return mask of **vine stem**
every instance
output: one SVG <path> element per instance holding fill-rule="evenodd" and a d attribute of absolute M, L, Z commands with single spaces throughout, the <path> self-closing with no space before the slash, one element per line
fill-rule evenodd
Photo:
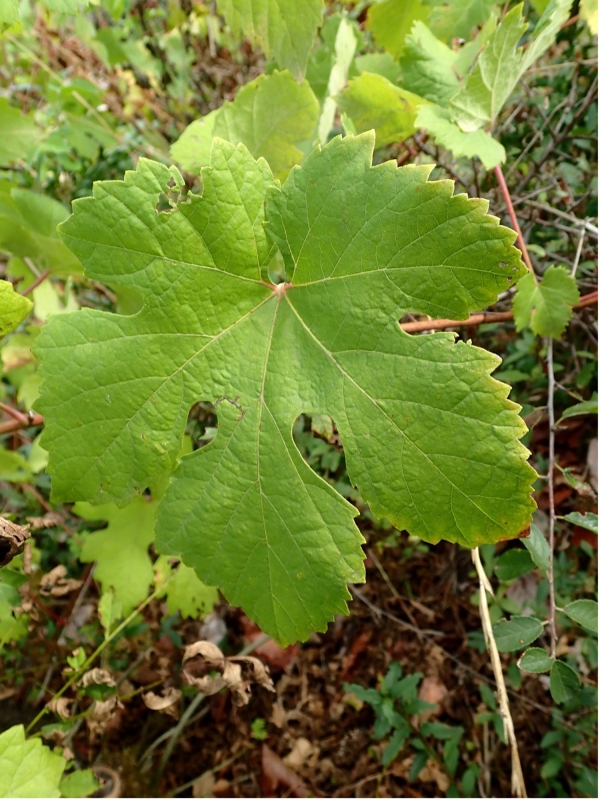
<path fill-rule="evenodd" d="M 547 348 L 548 398 L 547 403 L 549 430 L 549 453 L 547 483 L 549 503 L 549 531 L 548 540 L 550 552 L 550 559 L 548 577 L 549 585 L 551 653 L 553 660 L 556 656 L 556 643 L 557 639 L 556 626 L 556 606 L 554 580 L 554 534 L 556 517 L 555 512 L 554 486 L 553 482 L 555 462 L 555 422 L 554 403 L 555 381 L 553 362 L 553 339 L 549 336 L 546 340 Z"/>
<path fill-rule="evenodd" d="M 174 574 L 157 588 L 119 625 L 113 631 L 86 660 L 82 666 L 77 670 L 75 670 L 69 679 L 57 693 L 53 695 L 53 699 L 58 699 L 63 696 L 70 687 L 83 675 L 111 641 L 116 638 L 121 631 L 135 619 L 135 618 L 150 602 L 163 593 L 164 589 L 173 578 Z M 37 715 L 27 727 L 25 731 L 27 735 L 45 715 L 49 711 L 46 705 Z"/>
<path fill-rule="evenodd" d="M 500 165 L 497 165 L 494 170 L 513 227 L 517 234 L 517 242 L 522 254 L 524 262 L 533 275 L 536 283 L 538 283 L 524 240 L 521 230 L 513 205 L 511 196 L 509 191 Z"/>
<path fill-rule="evenodd" d="M 505 734 L 509 742 L 511 753 L 511 789 L 514 796 L 524 798 L 528 797 L 522 771 L 517 741 L 514 730 L 514 726 L 510 710 L 507 691 L 497 645 L 494 637 L 487 599 L 486 591 L 493 597 L 493 590 L 482 565 L 478 547 L 472 550 L 472 559 L 478 575 L 480 587 L 479 596 L 479 606 L 483 630 L 496 682 L 500 714 L 503 721 Z"/>

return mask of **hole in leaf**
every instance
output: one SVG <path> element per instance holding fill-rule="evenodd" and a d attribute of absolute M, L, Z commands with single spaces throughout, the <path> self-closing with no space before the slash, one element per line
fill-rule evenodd
<path fill-rule="evenodd" d="M 194 449 L 198 449 L 206 445 L 215 437 L 218 427 L 218 423 L 217 410 L 214 404 L 206 401 L 202 401 L 193 405 L 190 411 L 186 428 L 186 434 L 191 437 Z"/>
<path fill-rule="evenodd" d="M 173 211 L 174 207 L 169 197 L 166 193 L 162 192 L 159 194 L 159 198 L 155 208 L 156 208 L 157 213 L 169 213 Z"/>
<path fill-rule="evenodd" d="M 358 497 L 358 493 L 351 485 L 346 469 L 345 459 L 342 444 L 334 422 L 328 415 L 318 414 L 302 414 L 295 420 L 292 431 L 294 440 L 299 451 L 308 465 L 317 474 L 332 484 L 337 491 L 345 497 L 352 499 Z"/>

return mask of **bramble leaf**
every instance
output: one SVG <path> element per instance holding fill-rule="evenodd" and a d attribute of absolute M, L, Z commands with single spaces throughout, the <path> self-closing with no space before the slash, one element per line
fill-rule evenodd
<path fill-rule="evenodd" d="M 556 703 L 563 703 L 578 693 L 581 687 L 581 681 L 579 676 L 576 671 L 563 661 L 555 660 L 552 666 L 550 676 L 550 690 L 552 698 Z"/>
<path fill-rule="evenodd" d="M 594 513 L 588 512 L 582 514 L 579 512 L 570 512 L 562 518 L 572 523 L 597 534 L 598 534 L 598 515 Z"/>
<path fill-rule="evenodd" d="M 316 32 L 322 21 L 323 0 L 217 0 L 217 7 L 234 34 L 241 33 L 260 45 L 267 56 L 274 59 L 278 66 L 289 69 L 297 79 L 303 78 L 309 53 L 311 49 Z"/>
<path fill-rule="evenodd" d="M 518 332 L 529 325 L 536 335 L 560 338 L 572 314 L 573 306 L 580 300 L 576 281 L 564 267 L 548 267 L 540 283 L 536 283 L 535 276 L 530 272 L 519 281 L 513 304 L 513 311 Z"/>
<path fill-rule="evenodd" d="M 180 460 L 157 511 L 156 548 L 165 555 L 176 555 L 283 644 L 324 629 L 334 614 L 346 612 L 347 583 L 364 580 L 360 534 L 352 519 L 358 512 L 307 466 L 292 440 L 292 423 L 302 413 L 331 415 L 344 445 L 348 474 L 374 513 L 434 543 L 443 538 L 471 546 L 517 535 L 530 522 L 532 472 L 519 439 L 526 431 L 505 386 L 489 376 L 499 359 L 446 333 L 411 337 L 396 322 L 407 310 L 464 320 L 470 310 L 486 306 L 524 272 L 512 233 L 486 214 L 486 202 L 454 194 L 451 181 L 428 182 L 431 167 L 397 167 L 393 161 L 372 168 L 373 134 L 335 139 L 309 156 L 280 189 L 263 160 L 255 161 L 244 147 L 214 140 L 210 168 L 203 171 L 203 197 L 191 195 L 168 213 L 156 213 L 157 198 L 169 184 L 182 185 L 178 171 L 142 159 L 125 180 L 96 183 L 93 197 L 74 202 L 74 214 L 61 228 L 66 241 L 84 263 L 89 277 L 137 288 L 145 306 L 132 318 L 89 310 L 49 318 L 35 348 L 44 382 L 38 407 L 47 419 L 42 445 L 49 451 L 54 496 L 124 503 L 176 463 L 189 409 L 199 399 L 217 404 L 219 425 L 214 441 Z M 288 282 L 274 286 L 263 279 L 273 246 L 263 225 L 265 200 L 267 231 L 283 255 Z"/>
<path fill-rule="evenodd" d="M 497 646 L 499 652 L 511 652 L 525 647 L 530 644 L 542 634 L 543 630 L 543 626 L 540 620 L 533 617 L 519 616 L 514 616 L 507 620 L 503 619 L 493 625 L 493 633 Z"/>
<path fill-rule="evenodd" d="M 549 671 L 553 667 L 554 659 L 542 648 L 534 647 L 526 650 L 521 656 L 518 661 L 518 667 L 522 670 L 527 672 L 539 674 Z"/>
<path fill-rule="evenodd" d="M 598 634 L 598 603 L 593 600 L 582 599 L 573 601 L 566 606 L 563 610 L 567 616 L 584 627 Z"/>
<path fill-rule="evenodd" d="M 275 71 L 269 75 L 262 75 L 239 90 L 233 102 L 226 102 L 220 108 L 204 117 L 191 123 L 171 148 L 172 157 L 188 171 L 199 175 L 202 167 L 208 165 L 214 135 L 234 144 L 243 143 L 255 158 L 264 157 L 268 162 L 275 176 L 283 180 L 293 166 L 302 160 L 304 154 L 298 147 L 313 136 L 319 117 L 319 104 L 308 82 L 297 83 L 288 71 Z"/>
<path fill-rule="evenodd" d="M 0 734 L 0 796 L 16 798 L 47 797 L 60 797 L 59 784 L 66 763 L 64 758 L 55 754 L 38 739 L 26 740 L 23 725 L 16 725 Z"/>
<path fill-rule="evenodd" d="M 16 292 L 10 282 L 5 280 L 0 280 L 0 339 L 1 339 L 16 328 L 28 316 L 33 304 L 29 299 Z"/>

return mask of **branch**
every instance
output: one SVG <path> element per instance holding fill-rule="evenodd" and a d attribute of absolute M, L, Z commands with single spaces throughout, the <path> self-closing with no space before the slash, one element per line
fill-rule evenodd
<path fill-rule="evenodd" d="M 468 319 L 464 320 L 441 319 L 435 320 L 422 320 L 400 324 L 401 329 L 408 333 L 413 333 L 432 330 L 443 330 L 449 328 L 455 328 L 475 326 L 485 323 L 489 323 L 509 321 L 514 318 L 513 312 L 485 312 L 471 315 Z M 598 290 L 581 298 L 579 303 L 573 307 L 577 310 L 598 304 Z"/>

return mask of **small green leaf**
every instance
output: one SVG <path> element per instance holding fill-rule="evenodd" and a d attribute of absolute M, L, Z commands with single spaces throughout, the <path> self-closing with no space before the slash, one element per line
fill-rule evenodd
<path fill-rule="evenodd" d="M 518 332 L 529 325 L 536 335 L 560 338 L 572 314 L 573 306 L 580 300 L 576 282 L 564 267 L 548 267 L 540 283 L 536 284 L 535 276 L 530 272 L 519 281 L 513 304 L 513 311 Z"/>
<path fill-rule="evenodd" d="M 550 566 L 550 559 L 551 555 L 549 545 L 546 538 L 538 527 L 533 522 L 530 527 L 530 536 L 520 540 L 523 545 L 528 551 L 535 564 L 547 578 Z"/>
<path fill-rule="evenodd" d="M 581 599 L 569 603 L 563 610 L 568 617 L 582 626 L 598 634 L 598 602 L 591 600 Z"/>
<path fill-rule="evenodd" d="M 406 727 L 401 729 L 396 729 L 383 751 L 381 759 L 382 764 L 386 767 L 393 762 L 402 748 L 410 732 L 410 729 L 407 724 Z"/>
<path fill-rule="evenodd" d="M 493 633 L 499 652 L 511 652 L 525 647 L 539 637 L 543 631 L 543 625 L 538 619 L 531 617 L 519 616 L 515 616 L 508 620 L 502 620 L 494 625 L 492 629 Z"/>
<path fill-rule="evenodd" d="M 85 769 L 83 770 L 76 770 L 64 776 L 60 781 L 59 788 L 62 797 L 69 798 L 81 798 L 90 796 L 100 788 L 100 783 L 94 774 L 92 769 Z"/>
<path fill-rule="evenodd" d="M 549 656 L 545 649 L 536 647 L 528 649 L 522 654 L 517 663 L 519 668 L 524 671 L 532 673 L 543 673 L 549 671 L 554 663 L 554 659 Z"/>
<path fill-rule="evenodd" d="M 593 414 L 598 414 L 598 397 L 597 392 L 594 392 L 590 400 L 579 402 L 568 408 L 564 411 L 558 423 L 559 424 L 565 419 L 575 416 Z"/>
<path fill-rule="evenodd" d="M 586 512 L 584 515 L 579 512 L 570 512 L 570 513 L 562 517 L 561 518 L 573 524 L 588 530 L 594 533 L 598 534 L 598 516 L 596 513 Z"/>
<path fill-rule="evenodd" d="M 103 628 L 105 632 L 105 638 L 108 638 L 112 629 L 116 623 L 122 616 L 122 604 L 115 599 L 114 591 L 112 589 L 103 593 L 98 604 L 98 614 Z"/>
<path fill-rule="evenodd" d="M 453 120 L 449 111 L 436 105 L 422 105 L 418 112 L 416 120 L 416 125 L 425 129 L 432 136 L 436 143 L 450 150 L 456 157 L 479 158 L 487 170 L 491 169 L 506 160 L 506 153 L 504 147 L 490 135 L 481 129 L 470 132 L 464 132 Z"/>
<path fill-rule="evenodd" d="M 534 568 L 534 563 L 531 556 L 527 551 L 515 548 L 507 551 L 498 558 L 495 567 L 496 574 L 499 580 L 506 581 L 519 577 Z"/>
<path fill-rule="evenodd" d="M 352 79 L 345 90 L 335 98 L 341 111 L 351 119 L 358 134 L 374 128 L 376 135 L 376 146 L 381 147 L 390 143 L 403 141 L 414 133 L 416 112 L 425 101 L 416 95 L 391 83 L 381 75 L 366 72 Z"/>
<path fill-rule="evenodd" d="M 428 759 L 428 753 L 424 751 L 421 751 L 416 754 L 412 763 L 408 778 L 408 781 L 411 782 L 415 781 L 426 764 Z"/>
<path fill-rule="evenodd" d="M 552 666 L 550 676 L 550 689 L 553 700 L 557 703 L 562 703 L 568 700 L 580 690 L 581 682 L 577 673 L 568 665 L 564 661 L 556 660 Z"/>
<path fill-rule="evenodd" d="M 234 34 L 242 34 L 254 42 L 258 43 L 268 57 L 273 59 L 282 68 L 288 68 L 298 80 L 303 78 L 306 68 L 307 61 L 317 29 L 322 23 L 323 0 L 246 0 L 217 0 L 217 7 Z"/>
<path fill-rule="evenodd" d="M 14 291 L 12 284 L 5 280 L 0 280 L 0 339 L 15 329 L 28 315 L 33 305 L 31 301 L 27 298 Z"/>
<path fill-rule="evenodd" d="M 40 797 L 51 798 L 60 797 L 59 783 L 66 764 L 65 759 L 55 754 L 38 739 L 26 740 L 23 725 L 16 725 L 0 734 L 0 797 L 9 798 L 31 798 Z"/>

